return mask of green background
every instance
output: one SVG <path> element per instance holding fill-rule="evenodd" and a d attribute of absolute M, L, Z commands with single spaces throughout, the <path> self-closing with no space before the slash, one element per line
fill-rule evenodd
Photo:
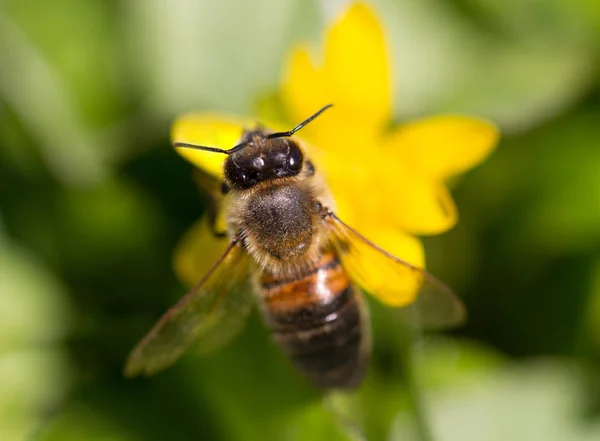
<path fill-rule="evenodd" d="M 0 14 L 0 440 L 70 441 L 75 440 L 279 440 L 356 439 L 354 424 L 371 440 L 423 440 L 449 440 L 580 441 L 600 438 L 600 3 L 595 0 L 380 0 L 372 3 L 383 22 L 392 47 L 397 121 L 450 110 L 488 117 L 499 124 L 504 136 L 498 149 L 485 163 L 452 184 L 461 218 L 458 226 L 446 234 L 425 239 L 429 268 L 463 297 L 471 317 L 466 327 L 441 335 L 417 335 L 413 345 L 414 373 L 406 369 L 406 337 L 390 312 L 372 302 L 376 353 L 365 385 L 357 394 L 322 396 L 291 370 L 256 316 L 236 344 L 204 360 L 190 355 L 166 372 L 150 379 L 125 380 L 120 374 L 126 354 L 157 317 L 185 291 L 171 272 L 172 251 L 181 235 L 204 211 L 203 201 L 192 182 L 192 167 L 172 152 L 168 137 L 170 124 L 179 113 L 192 110 L 253 114 L 257 99 L 276 90 L 286 54 L 295 41 L 320 42 L 325 24 L 343 2 L 314 1 L 72 0 L 2 0 Z M 417 392 L 425 410 L 425 422 L 415 424 Z"/>

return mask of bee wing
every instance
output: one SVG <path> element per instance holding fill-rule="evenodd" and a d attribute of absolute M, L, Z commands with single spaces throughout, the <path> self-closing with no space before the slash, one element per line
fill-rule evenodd
<path fill-rule="evenodd" d="M 198 342 L 207 350 L 214 349 L 233 338 L 241 329 L 252 307 L 252 297 L 249 293 L 248 280 L 248 259 L 239 243 L 232 241 L 218 260 L 194 288 L 164 314 L 131 353 L 126 363 L 125 372 L 126 376 L 135 376 L 140 374 L 151 375 L 172 365 L 193 343 Z"/>
<path fill-rule="evenodd" d="M 445 328 L 459 325 L 466 319 L 466 313 L 462 303 L 448 287 L 427 272 L 412 265 L 394 256 L 371 242 L 331 213 L 327 218 L 330 234 L 330 240 L 339 254 L 342 264 L 349 275 L 361 288 L 388 306 L 404 308 L 411 319 L 416 318 L 420 326 L 427 328 Z"/>

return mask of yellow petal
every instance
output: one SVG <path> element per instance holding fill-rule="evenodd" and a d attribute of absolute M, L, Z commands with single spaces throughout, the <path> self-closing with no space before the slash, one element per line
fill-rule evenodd
<path fill-rule="evenodd" d="M 367 225 L 361 223 L 362 232 L 360 231 L 365 237 L 391 254 L 419 268 L 425 268 L 425 256 L 423 246 L 419 239 L 411 235 L 402 232 L 388 225 L 379 225 L 376 223 L 371 223 Z"/>
<path fill-rule="evenodd" d="M 421 173 L 411 170 L 406 163 L 394 157 L 385 156 L 372 145 L 364 144 L 365 149 L 355 152 L 357 156 L 323 155 L 320 162 L 324 167 L 329 186 L 337 203 L 341 215 L 354 221 L 367 222 L 379 222 L 383 221 L 399 230 L 412 234 L 436 234 L 449 230 L 457 221 L 457 212 L 453 201 L 445 186 L 440 182 Z"/>
<path fill-rule="evenodd" d="M 422 285 L 423 280 L 420 273 L 414 271 L 408 266 L 400 264 L 383 253 L 355 238 L 349 253 L 342 254 L 342 261 L 351 278 L 355 281 L 367 292 L 385 304 L 396 307 L 405 306 L 413 301 Z M 371 224 L 367 229 L 363 227 L 361 233 L 368 239 L 385 250 L 408 263 L 422 268 L 424 264 L 424 253 L 420 240 L 385 226 Z"/>
<path fill-rule="evenodd" d="M 334 93 L 334 102 L 339 108 L 342 117 L 352 117 L 349 124 L 358 123 L 369 126 L 383 126 L 391 116 L 391 76 L 388 50 L 381 25 L 373 11 L 364 4 L 358 3 L 351 6 L 336 24 L 329 30 L 326 40 L 324 73 L 328 85 Z"/>
<path fill-rule="evenodd" d="M 252 128 L 256 124 L 250 119 L 245 119 L 228 116 L 222 116 L 211 114 L 186 114 L 177 119 L 173 126 L 171 136 L 173 142 L 181 142 L 224 149 L 228 149 L 236 145 L 240 139 L 244 128 Z M 196 166 L 214 176 L 221 177 L 224 161 L 227 155 L 186 148 L 176 148 L 177 153 Z"/>
<path fill-rule="evenodd" d="M 397 227 L 412 234 L 422 235 L 442 233 L 453 227 L 456 223 L 458 217 L 456 207 L 452 198 L 444 184 L 434 181 L 416 173 L 406 172 L 403 177 L 395 180 L 391 176 L 385 190 L 388 195 L 388 204 L 389 216 Z"/>
<path fill-rule="evenodd" d="M 298 123 L 306 118 L 328 103 L 333 102 L 333 97 L 329 90 L 325 87 L 323 75 L 318 72 L 313 65 L 307 48 L 303 46 L 299 46 L 291 52 L 291 55 L 287 63 L 281 88 L 281 96 L 287 110 L 290 121 Z M 332 109 L 319 117 L 319 122 L 312 123 L 302 129 L 302 136 L 310 138 L 310 133 L 314 131 L 316 123 L 322 123 L 323 120 L 327 120 L 331 117 Z"/>
<path fill-rule="evenodd" d="M 485 120 L 453 115 L 447 115 L 427 118 L 404 124 L 391 133 L 386 140 L 386 152 L 401 161 L 414 170 L 418 169 L 433 178 L 442 179 L 462 173 L 483 161 L 493 150 L 499 140 L 499 131 L 494 125 Z"/>
<path fill-rule="evenodd" d="M 346 144 L 347 152 L 339 151 L 330 154 L 329 149 L 322 155 L 314 155 L 319 161 L 319 167 L 323 169 L 328 184 L 336 203 L 338 215 L 351 225 L 357 225 L 358 220 L 375 221 L 382 220 L 388 217 L 388 213 L 381 211 L 387 204 L 387 194 L 385 190 L 383 178 L 377 166 L 378 162 L 376 156 L 368 154 L 368 150 L 358 151 L 352 154 L 352 144 Z M 365 148 L 370 144 L 364 144 Z"/>
<path fill-rule="evenodd" d="M 412 170 L 399 160 L 385 156 L 371 144 L 365 142 L 364 149 L 356 151 L 351 155 L 331 154 L 317 155 L 323 168 L 328 184 L 336 201 L 339 215 L 354 222 L 379 222 L 384 220 L 390 225 L 409 234 L 436 234 L 449 230 L 457 221 L 457 212 L 453 201 L 444 184 L 423 174 Z"/>
<path fill-rule="evenodd" d="M 325 104 L 333 103 L 335 108 L 322 118 L 327 118 L 329 129 L 334 126 L 374 132 L 385 125 L 391 114 L 391 80 L 389 56 L 381 25 L 370 8 L 363 4 L 355 4 L 349 8 L 329 30 L 326 36 L 324 64 L 322 68 L 315 68 L 305 47 L 294 51 L 288 63 L 282 90 L 282 99 L 289 109 L 291 119 L 301 120 Z M 309 133 L 314 131 L 314 127 L 307 127 Z"/>
<path fill-rule="evenodd" d="M 174 260 L 174 270 L 179 279 L 187 286 L 194 286 L 209 270 L 223 253 L 229 242 L 227 238 L 219 238 L 215 236 L 211 230 L 207 215 L 204 216 L 193 225 L 184 235 L 180 241 L 175 251 Z"/>

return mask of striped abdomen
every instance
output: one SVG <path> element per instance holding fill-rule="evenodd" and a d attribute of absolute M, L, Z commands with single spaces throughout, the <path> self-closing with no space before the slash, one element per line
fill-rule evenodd
<path fill-rule="evenodd" d="M 350 283 L 336 256 L 327 251 L 313 267 L 294 278 L 276 277 L 265 272 L 261 275 L 260 284 L 264 315 L 273 332 L 275 339 L 287 354 L 295 366 L 307 376 L 316 386 L 326 388 L 351 388 L 357 386 L 362 380 L 368 360 L 370 344 L 367 319 L 362 308 L 360 295 Z"/>

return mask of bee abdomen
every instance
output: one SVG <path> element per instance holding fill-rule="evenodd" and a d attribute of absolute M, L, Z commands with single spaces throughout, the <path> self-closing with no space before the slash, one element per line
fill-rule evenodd
<path fill-rule="evenodd" d="M 309 380 L 319 387 L 328 388 L 351 388 L 357 386 L 363 378 L 369 354 L 368 333 L 364 332 L 364 327 L 367 323 L 360 302 L 359 294 L 350 283 L 337 258 L 333 253 L 326 253 L 314 267 L 295 278 L 278 278 L 268 274 L 263 274 L 260 281 L 264 303 L 263 312 L 277 342 L 287 354 L 295 366 L 307 376 Z"/>

